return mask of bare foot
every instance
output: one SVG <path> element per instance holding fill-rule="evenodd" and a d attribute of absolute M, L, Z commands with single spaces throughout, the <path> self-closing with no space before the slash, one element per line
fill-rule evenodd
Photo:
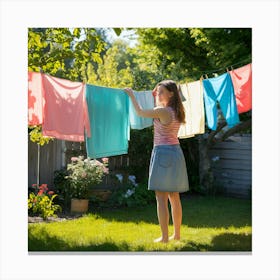
<path fill-rule="evenodd" d="M 180 240 L 180 237 L 173 235 L 169 237 L 169 240 Z"/>
<path fill-rule="evenodd" d="M 156 239 L 153 241 L 156 243 L 162 242 L 160 243 L 167 243 L 168 241 L 168 239 L 164 239 L 161 237 Z"/>

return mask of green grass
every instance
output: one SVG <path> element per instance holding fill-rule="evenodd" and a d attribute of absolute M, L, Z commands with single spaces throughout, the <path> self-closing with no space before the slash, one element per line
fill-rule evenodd
<path fill-rule="evenodd" d="M 145 252 L 154 251 L 251 251 L 252 228 L 251 227 L 251 201 L 247 200 L 218 197 L 208 197 L 187 196 L 182 197 L 183 217 L 183 222 L 181 230 L 181 241 L 172 241 L 167 244 L 158 244 L 153 242 L 154 239 L 160 236 L 160 229 L 157 220 L 155 204 L 140 208 L 110 209 L 99 209 L 93 214 L 89 214 L 78 219 L 61 222 L 30 224 L 28 226 L 28 243 L 29 251 L 137 251 Z M 172 234 L 172 223 L 168 231 Z"/>

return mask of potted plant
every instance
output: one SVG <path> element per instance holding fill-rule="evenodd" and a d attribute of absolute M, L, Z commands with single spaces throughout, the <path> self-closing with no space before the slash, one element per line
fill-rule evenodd
<path fill-rule="evenodd" d="M 69 183 L 71 200 L 71 212 L 78 213 L 82 213 L 87 212 L 88 208 L 89 196 L 90 187 L 100 183 L 103 177 L 108 171 L 107 165 L 108 161 L 108 158 L 103 158 L 101 162 L 95 159 L 86 158 L 85 160 L 83 156 L 73 157 L 72 156 L 71 161 L 67 166 L 67 170 L 68 174 L 66 177 Z"/>

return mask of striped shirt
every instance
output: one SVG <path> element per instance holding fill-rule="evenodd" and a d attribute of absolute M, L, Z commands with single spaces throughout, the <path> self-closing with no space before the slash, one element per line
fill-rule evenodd
<path fill-rule="evenodd" d="M 166 125 L 167 124 L 162 124 L 159 119 L 154 119 L 154 146 L 161 145 L 174 145 L 179 144 L 179 142 L 177 134 L 181 124 L 180 123 L 175 117 L 175 113 L 173 109 L 170 107 L 166 107 L 170 112 L 172 116 L 172 119 L 170 123 Z"/>

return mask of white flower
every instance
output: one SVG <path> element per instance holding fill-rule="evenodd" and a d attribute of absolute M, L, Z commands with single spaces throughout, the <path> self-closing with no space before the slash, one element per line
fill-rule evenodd
<path fill-rule="evenodd" d="M 138 184 L 136 182 L 136 177 L 134 175 L 130 175 L 129 174 L 128 179 L 134 186 L 138 186 Z"/>
<path fill-rule="evenodd" d="M 212 158 L 212 161 L 215 162 L 219 160 L 220 160 L 219 156 L 216 156 Z"/>
<path fill-rule="evenodd" d="M 126 198 L 130 197 L 134 192 L 134 190 L 131 190 L 129 188 L 124 196 Z"/>
<path fill-rule="evenodd" d="M 121 174 L 117 174 L 114 176 L 116 176 L 121 183 L 122 183 L 123 179 L 123 175 Z"/>

